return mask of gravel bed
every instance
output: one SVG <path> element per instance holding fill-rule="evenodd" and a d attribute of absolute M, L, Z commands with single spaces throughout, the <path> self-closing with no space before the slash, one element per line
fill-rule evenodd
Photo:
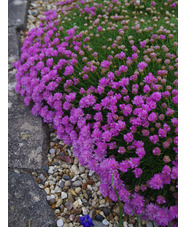
<path fill-rule="evenodd" d="M 50 148 L 48 152 L 48 166 L 44 166 L 45 174 L 41 174 L 33 171 L 32 174 L 35 178 L 40 188 L 45 191 L 48 202 L 54 210 L 55 213 L 58 219 L 56 226 L 61 227 L 61 226 L 68 227 L 80 227 L 80 216 L 87 214 L 92 218 L 95 226 L 100 226 L 118 227 L 119 215 L 119 205 L 108 198 L 104 198 L 99 191 L 100 181 L 99 176 L 85 167 L 80 165 L 77 158 L 73 154 L 73 148 L 66 145 L 58 139 L 56 133 L 50 124 Z M 40 18 L 44 12 L 51 9 L 55 9 L 55 0 L 38 0 L 40 1 L 31 0 L 28 12 L 28 16 L 27 29 L 23 32 L 21 32 L 21 43 L 23 43 L 27 32 L 31 29 L 40 24 Z M 137 217 L 130 217 L 127 215 L 123 215 L 123 227 L 137 227 Z M 152 222 L 148 222 L 142 221 L 142 226 L 152 227 L 155 226 Z"/>

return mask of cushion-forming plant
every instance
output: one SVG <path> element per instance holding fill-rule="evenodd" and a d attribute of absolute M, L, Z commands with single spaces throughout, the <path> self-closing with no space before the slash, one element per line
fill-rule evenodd
<path fill-rule="evenodd" d="M 145 219 L 149 219 L 162 226 L 166 226 L 170 222 L 174 222 L 177 226 L 177 189 L 178 167 L 177 155 L 178 149 L 178 88 L 177 25 L 177 2 L 170 0 L 165 1 L 127 0 L 123 1 L 115 0 L 67 0 L 57 3 L 57 9 L 46 12 L 42 18 L 40 26 L 29 31 L 22 47 L 20 61 L 15 62 L 17 84 L 15 88 L 24 98 L 25 105 L 32 104 L 32 112 L 35 116 L 40 115 L 46 123 L 52 123 L 59 137 L 67 144 L 72 145 L 74 154 L 82 165 L 86 165 L 100 176 L 101 182 L 100 190 L 103 196 L 109 196 L 112 200 L 118 201 L 112 183 L 112 174 L 115 187 L 123 204 L 124 212 L 129 215 L 140 215 Z"/>

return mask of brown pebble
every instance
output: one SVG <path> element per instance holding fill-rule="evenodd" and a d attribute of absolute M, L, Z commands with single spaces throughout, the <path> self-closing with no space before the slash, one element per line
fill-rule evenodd
<path fill-rule="evenodd" d="M 81 214 L 82 209 L 80 208 L 76 209 L 71 210 L 71 214 Z"/>
<path fill-rule="evenodd" d="M 113 201 L 108 197 L 105 197 L 105 200 L 110 203 Z"/>
<path fill-rule="evenodd" d="M 86 190 L 87 188 L 87 183 L 83 183 L 82 186 L 82 190 Z"/>
<path fill-rule="evenodd" d="M 50 206 L 54 209 L 56 209 L 55 204 L 53 204 Z"/>
<path fill-rule="evenodd" d="M 39 185 L 41 183 L 41 179 L 39 178 L 37 178 L 36 181 Z"/>
<path fill-rule="evenodd" d="M 95 183 L 94 180 L 90 179 L 91 180 L 87 180 L 87 184 L 92 185 Z"/>

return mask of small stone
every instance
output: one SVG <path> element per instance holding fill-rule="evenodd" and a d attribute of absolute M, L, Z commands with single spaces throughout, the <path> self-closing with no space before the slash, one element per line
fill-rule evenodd
<path fill-rule="evenodd" d="M 82 178 L 82 179 L 87 180 L 87 175 L 88 174 L 84 173 L 80 175 Z"/>
<path fill-rule="evenodd" d="M 49 150 L 50 155 L 51 154 L 55 154 L 56 150 L 53 148 Z"/>
<path fill-rule="evenodd" d="M 147 221 L 146 223 L 146 227 L 153 227 L 153 223 L 151 221 Z"/>
<path fill-rule="evenodd" d="M 41 184 L 38 184 L 39 188 L 43 189 L 45 187 Z"/>
<path fill-rule="evenodd" d="M 113 212 L 117 214 L 119 214 L 120 211 L 118 206 L 116 206 L 115 208 L 114 206 Z"/>
<path fill-rule="evenodd" d="M 76 176 L 74 176 L 71 180 L 72 182 L 76 181 L 79 177 L 77 174 Z"/>
<path fill-rule="evenodd" d="M 71 176 L 67 175 L 62 178 L 65 180 L 69 180 L 71 178 L 69 177 Z"/>
<path fill-rule="evenodd" d="M 77 166 L 78 165 L 72 165 L 71 168 L 72 172 L 73 172 L 78 175 L 79 175 L 80 172 Z"/>
<path fill-rule="evenodd" d="M 60 187 L 63 188 L 65 184 L 65 181 L 61 181 L 60 183 Z"/>
<path fill-rule="evenodd" d="M 48 188 L 46 188 L 44 189 L 48 196 L 50 193 L 50 189 Z"/>
<path fill-rule="evenodd" d="M 55 142 L 50 142 L 50 147 L 54 147 L 55 146 Z"/>
<path fill-rule="evenodd" d="M 106 206 L 103 210 L 104 213 L 106 217 L 109 216 L 110 212 L 111 214 L 111 209 L 107 207 Z"/>
<path fill-rule="evenodd" d="M 65 182 L 65 186 L 68 187 L 72 186 L 71 185 L 71 180 L 70 182 L 69 180 Z"/>
<path fill-rule="evenodd" d="M 61 198 L 64 199 L 66 199 L 68 197 L 67 193 L 63 192 L 61 194 Z"/>
<path fill-rule="evenodd" d="M 101 222 L 105 225 L 109 225 L 111 223 L 106 219 L 105 219 Z"/>
<path fill-rule="evenodd" d="M 94 180 L 90 179 L 91 180 L 87 180 L 87 184 L 89 185 L 93 185 L 95 183 Z"/>
<path fill-rule="evenodd" d="M 41 179 L 39 178 L 37 178 L 36 181 L 39 185 L 41 183 Z"/>
<path fill-rule="evenodd" d="M 39 175 L 41 176 L 39 176 L 42 182 L 45 182 L 46 181 L 46 177 L 42 174 Z"/>
<path fill-rule="evenodd" d="M 132 224 L 128 224 L 128 227 L 134 227 L 134 225 Z"/>
<path fill-rule="evenodd" d="M 105 225 L 101 222 L 99 222 L 95 220 L 92 221 L 95 227 L 105 227 Z"/>
<path fill-rule="evenodd" d="M 85 167 L 80 165 L 79 168 L 80 173 L 84 173 L 85 169 Z"/>
<path fill-rule="evenodd" d="M 95 216 L 95 220 L 100 221 L 98 222 L 102 222 L 104 219 L 105 218 L 101 215 L 99 214 Z"/>
<path fill-rule="evenodd" d="M 73 222 L 75 218 L 75 215 L 73 214 L 72 213 L 69 217 L 70 221 Z"/>
<path fill-rule="evenodd" d="M 75 157 L 74 162 L 75 166 L 76 165 L 79 163 L 78 158 Z"/>
<path fill-rule="evenodd" d="M 77 194 L 81 191 L 81 187 L 77 187 L 75 190 L 75 191 Z"/>
<path fill-rule="evenodd" d="M 68 190 L 68 194 L 69 193 L 72 195 L 77 197 L 78 196 L 76 192 L 75 193 L 74 188 L 73 190 L 72 188 Z"/>
<path fill-rule="evenodd" d="M 76 187 L 83 185 L 81 184 L 83 183 L 79 180 L 72 183 L 72 185 Z"/>
<path fill-rule="evenodd" d="M 106 200 L 105 202 L 105 199 L 103 199 L 98 202 L 101 204 L 105 204 Z"/>
<path fill-rule="evenodd" d="M 79 205 L 79 204 L 78 200 L 73 203 L 73 208 L 76 209 Z"/>
<path fill-rule="evenodd" d="M 60 206 L 62 203 L 63 199 L 61 198 L 59 198 L 56 203 L 55 206 L 56 208 Z"/>
<path fill-rule="evenodd" d="M 82 204 L 82 202 L 80 198 L 78 200 L 79 205 L 81 206 Z"/>
<path fill-rule="evenodd" d="M 57 227 L 62 227 L 63 225 L 63 221 L 64 220 L 60 219 L 57 221 Z"/>
<path fill-rule="evenodd" d="M 95 173 L 94 171 L 90 170 L 88 175 L 91 176 Z"/>
<path fill-rule="evenodd" d="M 56 186 L 54 190 L 55 190 L 56 193 L 60 193 L 61 192 L 61 188 L 58 186 Z"/>
<path fill-rule="evenodd" d="M 127 222 L 125 220 L 123 223 L 124 227 L 128 227 Z"/>
<path fill-rule="evenodd" d="M 73 204 L 71 200 L 69 200 L 64 204 L 67 209 L 70 210 L 73 208 Z"/>
<path fill-rule="evenodd" d="M 82 190 L 86 190 L 87 189 L 87 185 L 88 184 L 84 183 L 82 185 Z"/>
<path fill-rule="evenodd" d="M 84 207 L 82 207 L 82 209 L 83 215 L 89 214 L 88 213 L 88 209 Z"/>

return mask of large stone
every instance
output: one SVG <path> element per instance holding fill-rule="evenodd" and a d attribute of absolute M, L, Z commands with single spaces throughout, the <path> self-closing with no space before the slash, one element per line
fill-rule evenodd
<path fill-rule="evenodd" d="M 31 107 L 26 107 L 24 103 L 23 99 L 20 95 L 15 92 L 14 87 L 16 83 L 14 78 L 15 76 L 13 72 L 9 72 L 9 91 L 8 93 L 9 97 L 8 104 L 9 108 L 8 115 L 8 146 L 9 152 L 8 159 L 9 157 L 8 163 L 10 168 L 18 168 L 34 171 L 43 169 L 44 166 L 47 166 L 47 151 L 49 147 L 49 132 L 47 124 L 43 124 L 42 118 L 33 116 L 31 112 Z"/>
<path fill-rule="evenodd" d="M 105 227 L 107 225 L 105 225 L 101 222 L 94 220 L 92 221 L 95 227 Z"/>
<path fill-rule="evenodd" d="M 8 26 L 11 27 L 15 26 L 16 27 L 19 29 L 25 29 L 26 27 L 27 17 L 28 1 L 30 0 L 8 0 Z"/>
<path fill-rule="evenodd" d="M 9 171 L 8 186 L 8 191 L 9 200 L 8 204 L 9 218 L 9 227 L 17 227 L 15 226 L 23 227 L 27 226 L 38 227 L 52 227 L 56 226 L 56 221 L 57 223 L 56 217 L 52 209 L 48 204 L 44 192 L 38 186 L 35 182 L 33 178 L 30 174 L 22 173 L 17 173 Z"/>
<path fill-rule="evenodd" d="M 9 27 L 8 30 L 8 68 L 9 70 L 13 68 L 13 64 L 14 62 L 19 60 L 19 56 L 20 52 L 19 54 L 20 42 L 20 36 L 15 27 Z"/>

